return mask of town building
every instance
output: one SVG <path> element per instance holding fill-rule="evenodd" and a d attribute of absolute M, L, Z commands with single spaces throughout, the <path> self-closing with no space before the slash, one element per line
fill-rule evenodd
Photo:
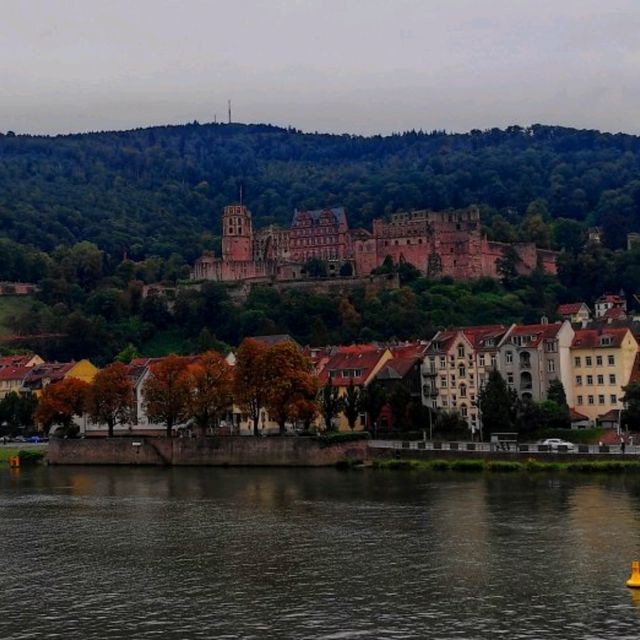
<path fill-rule="evenodd" d="M 70 378 L 78 379 L 88 383 L 92 382 L 98 370 L 88 359 L 82 359 L 81 360 L 61 363 L 57 362 L 44 362 L 31 367 L 28 372 L 23 381 L 24 390 L 34 394 L 39 398 L 42 394 L 43 389 L 48 385 Z"/>
<path fill-rule="evenodd" d="M 572 392 L 570 372 L 570 350 L 575 332 L 568 321 L 555 323 L 542 322 L 541 324 L 512 326 L 501 342 L 497 367 L 510 387 L 515 390 L 521 399 L 538 402 L 545 401 L 550 383 L 555 380 L 560 380 L 563 384 L 568 403 L 571 407 L 572 399 Z"/>
<path fill-rule="evenodd" d="M 500 260 L 507 257 L 514 261 L 513 267 L 521 274 L 529 274 L 538 266 L 550 273 L 556 273 L 556 252 L 538 249 L 531 243 L 508 244 L 489 241 L 482 233 L 479 208 L 472 206 L 465 209 L 435 212 L 427 210 L 395 213 L 388 219 L 374 219 L 371 232 L 362 228 L 350 229 L 345 211 L 342 207 L 305 211 L 295 210 L 289 229 L 272 225 L 256 231 L 253 227 L 252 215 L 245 205 L 235 204 L 224 208 L 222 219 L 222 249 L 220 258 L 208 252 L 197 260 L 191 274 L 193 281 L 210 280 L 225 282 L 278 281 L 294 280 L 305 277 L 305 264 L 313 258 L 321 260 L 327 265 L 327 276 L 367 276 L 389 257 L 395 264 L 410 263 L 425 275 L 432 277 L 449 276 L 459 280 L 498 276 Z"/>
<path fill-rule="evenodd" d="M 563 304 L 558 307 L 557 313 L 563 320 L 567 320 L 573 324 L 586 325 L 591 319 L 591 312 L 588 306 L 583 302 L 571 303 Z"/>
<path fill-rule="evenodd" d="M 623 408 L 621 399 L 624 395 L 623 387 L 627 385 L 634 367 L 638 343 L 628 328 L 607 326 L 599 328 L 576 329 L 571 346 L 571 366 L 573 401 L 576 410 L 585 415 L 594 423 L 602 416 L 612 410 L 618 410 Z M 572 403 L 568 396 L 568 401 L 571 407 Z"/>
<path fill-rule="evenodd" d="M 627 307 L 627 303 L 623 293 L 621 291 L 620 294 L 612 294 L 608 293 L 601 296 L 595 301 L 595 319 L 599 319 L 607 316 L 613 319 L 619 319 L 620 315 L 619 311 L 623 312 L 624 317 L 626 317 Z M 613 310 L 619 310 L 618 313 L 612 313 Z"/>

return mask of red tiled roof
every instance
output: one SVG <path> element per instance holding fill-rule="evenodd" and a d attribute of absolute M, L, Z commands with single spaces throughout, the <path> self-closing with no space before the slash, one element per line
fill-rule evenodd
<path fill-rule="evenodd" d="M 7 367 L 26 367 L 31 360 L 36 356 L 32 352 L 31 354 L 21 355 L 16 355 L 4 356 L 0 357 L 0 369 Z"/>
<path fill-rule="evenodd" d="M 526 346 L 535 347 L 544 339 L 551 339 L 556 337 L 563 324 L 557 321 L 557 323 L 547 324 L 517 325 L 515 326 L 510 334 L 512 336 L 531 336 Z"/>
<path fill-rule="evenodd" d="M 576 422 L 585 420 L 589 420 L 588 416 L 584 415 L 585 414 L 580 413 L 573 408 L 571 408 L 570 411 L 570 419 L 572 422 Z"/>
<path fill-rule="evenodd" d="M 387 361 L 382 367 L 376 377 L 386 379 L 403 379 L 417 363 L 421 362 L 422 358 L 419 356 L 414 356 L 412 357 L 395 357 Z"/>
<path fill-rule="evenodd" d="M 502 337 L 508 328 L 503 325 L 486 325 L 484 326 L 464 327 L 462 331 L 474 348 L 479 349 L 485 348 L 485 344 L 487 339 L 491 338 L 498 339 Z"/>
<path fill-rule="evenodd" d="M 335 386 L 347 386 L 352 380 L 354 385 L 358 385 L 362 386 L 371 374 L 371 372 L 376 366 L 387 351 L 387 348 L 377 348 L 356 352 L 339 352 L 332 356 L 319 374 L 320 383 L 324 385 L 330 382 Z M 342 371 L 361 371 L 361 375 L 342 377 Z"/>
<path fill-rule="evenodd" d="M 631 373 L 629 379 L 628 384 L 636 383 L 640 382 L 640 353 L 636 353 Z"/>
<path fill-rule="evenodd" d="M 602 318 L 615 320 L 619 319 L 623 319 L 627 317 L 626 311 L 620 307 L 613 307 L 608 309 L 603 316 Z"/>
<path fill-rule="evenodd" d="M 619 347 L 629 330 L 625 327 L 621 328 L 615 327 L 609 327 L 600 329 L 576 329 L 571 348 L 590 348 L 605 347 L 603 348 Z M 602 344 L 601 338 L 606 337 L 611 339 L 609 344 Z"/>
<path fill-rule="evenodd" d="M 597 299 L 595 303 L 603 303 L 605 302 L 615 304 L 625 304 L 625 299 L 619 295 L 615 294 L 604 294 Z"/>
<path fill-rule="evenodd" d="M 571 303 L 563 304 L 558 307 L 558 314 L 562 316 L 569 316 L 579 312 L 585 303 L 581 302 Z"/>
<path fill-rule="evenodd" d="M 23 380 L 26 376 L 31 370 L 31 367 L 21 366 L 13 367 L 15 366 L 7 366 L 0 368 L 0 381 L 6 381 Z"/>
<path fill-rule="evenodd" d="M 49 378 L 52 382 L 63 378 L 76 363 L 74 362 L 59 363 L 45 363 L 32 367 L 28 369 L 28 374 L 25 382 L 32 383 L 38 382 L 45 378 Z"/>

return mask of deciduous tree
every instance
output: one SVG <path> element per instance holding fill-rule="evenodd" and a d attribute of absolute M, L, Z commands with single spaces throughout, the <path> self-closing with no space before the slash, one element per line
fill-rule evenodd
<path fill-rule="evenodd" d="M 214 351 L 208 351 L 202 355 L 198 361 L 188 366 L 186 370 L 187 398 L 187 413 L 199 429 L 203 437 L 209 428 L 215 425 L 223 413 L 232 403 L 233 372 L 231 367 L 219 353 Z"/>
<path fill-rule="evenodd" d="M 314 401 L 317 390 L 317 380 L 311 372 L 310 363 L 295 344 L 288 342 L 273 345 L 265 354 L 265 364 L 267 375 L 267 382 L 265 403 L 271 417 L 278 423 L 281 435 L 285 432 L 287 422 L 296 418 L 298 410 L 303 407 L 305 403 Z"/>
<path fill-rule="evenodd" d="M 360 405 L 367 417 L 368 425 L 367 425 L 370 430 L 376 426 L 380 414 L 387 401 L 387 397 L 384 388 L 378 382 L 374 381 L 365 388 L 361 394 Z"/>
<path fill-rule="evenodd" d="M 339 389 L 328 383 L 321 389 L 318 398 L 319 407 L 323 418 L 326 431 L 333 431 L 333 420 L 343 409 L 343 401 L 339 394 Z"/>
<path fill-rule="evenodd" d="M 134 388 L 128 373 L 128 368 L 124 363 L 116 362 L 106 367 L 98 372 L 87 391 L 87 411 L 93 423 L 107 423 L 109 437 L 113 437 L 114 427 L 117 422 L 124 422 L 130 419 L 133 410 L 134 400 Z"/>
<path fill-rule="evenodd" d="M 249 415 L 253 423 L 254 435 L 259 435 L 259 422 L 260 412 L 264 405 L 267 392 L 267 382 L 268 378 L 265 364 L 265 359 L 268 348 L 262 343 L 250 338 L 245 338 L 239 346 L 236 356 L 233 390 L 234 399 Z"/>
<path fill-rule="evenodd" d="M 66 432 L 70 427 L 74 415 L 80 416 L 84 412 L 89 384 L 84 381 L 74 378 L 67 378 L 49 385 L 44 388 L 34 416 L 37 422 L 47 429 L 54 424 L 62 425 Z"/>
<path fill-rule="evenodd" d="M 356 422 L 361 410 L 360 401 L 361 393 L 360 388 L 355 386 L 352 379 L 343 398 L 343 412 L 347 420 L 349 427 L 352 431 L 355 429 Z"/>
<path fill-rule="evenodd" d="M 186 419 L 189 396 L 189 385 L 187 373 L 187 360 L 183 357 L 172 354 L 151 365 L 149 376 L 144 384 L 143 393 L 147 414 L 150 420 L 165 424 L 167 437 L 171 437 L 173 427 Z"/>

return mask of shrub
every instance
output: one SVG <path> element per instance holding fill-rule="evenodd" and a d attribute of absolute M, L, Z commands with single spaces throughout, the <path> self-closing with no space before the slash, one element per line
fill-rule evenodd
<path fill-rule="evenodd" d="M 21 464 L 33 464 L 39 462 L 44 459 L 45 453 L 41 451 L 27 450 L 19 450 L 18 455 Z"/>

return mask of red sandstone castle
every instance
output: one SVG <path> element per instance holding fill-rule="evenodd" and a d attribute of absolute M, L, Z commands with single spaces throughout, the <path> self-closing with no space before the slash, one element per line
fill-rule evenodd
<path fill-rule="evenodd" d="M 295 211 L 290 229 L 273 225 L 253 231 L 251 212 L 244 206 L 235 204 L 225 207 L 222 220 L 222 258 L 207 253 L 197 260 L 191 275 L 193 280 L 211 280 L 224 282 L 272 280 L 293 280 L 304 277 L 304 263 L 313 257 L 327 262 L 329 276 L 336 276 L 341 272 L 365 277 L 389 256 L 396 264 L 404 261 L 413 265 L 429 277 L 450 276 L 459 280 L 498 275 L 497 262 L 512 245 L 518 258 L 516 268 L 521 274 L 529 274 L 538 264 L 548 273 L 556 273 L 556 252 L 538 249 L 531 243 L 507 244 L 489 241 L 481 232 L 479 209 L 474 206 L 461 210 L 437 212 L 425 210 L 392 214 L 389 220 L 374 219 L 372 233 L 362 228 L 349 229 L 344 208 L 331 208 L 309 211 Z"/>

